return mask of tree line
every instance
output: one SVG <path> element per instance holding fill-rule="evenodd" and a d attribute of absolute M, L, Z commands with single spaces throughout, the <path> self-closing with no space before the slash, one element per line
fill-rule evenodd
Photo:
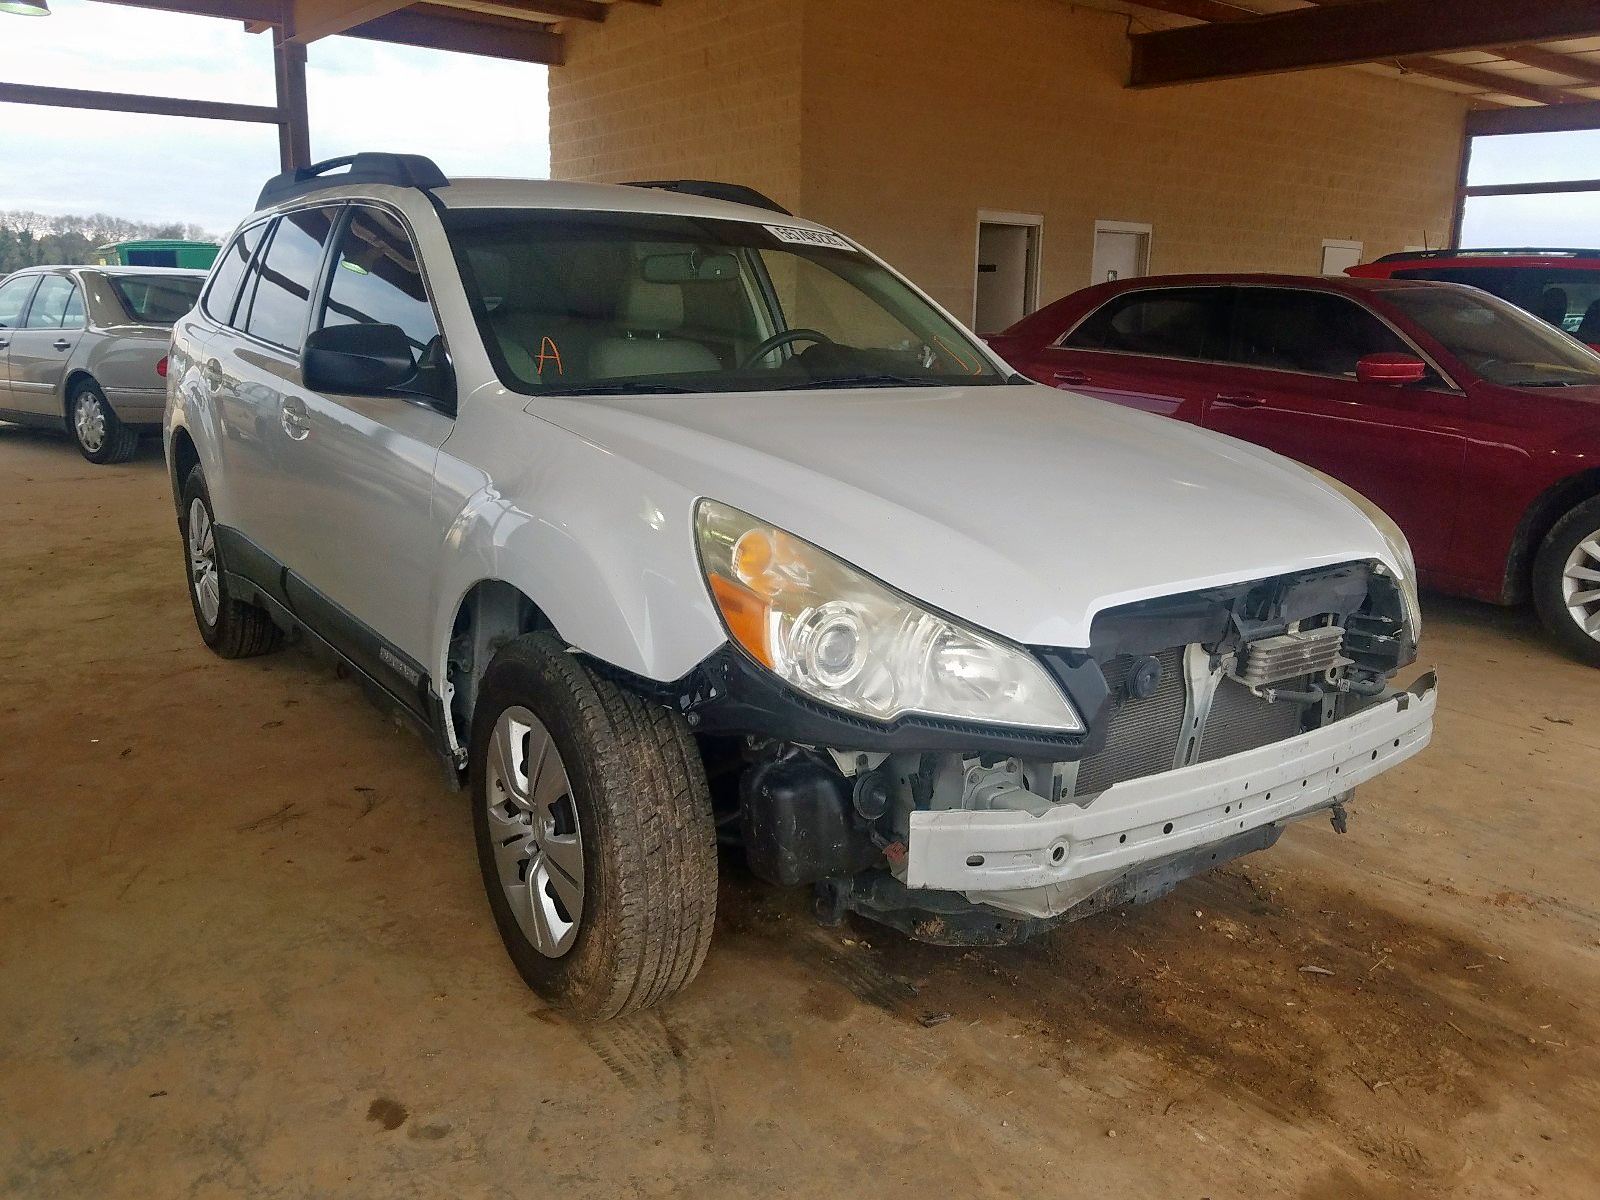
<path fill-rule="evenodd" d="M 135 221 L 106 214 L 80 215 L 50 215 L 20 210 L 0 211 L 0 277 L 26 266 L 83 264 L 95 261 L 95 248 L 110 243 L 142 239 L 175 239 L 213 241 L 218 239 L 196 224 L 175 222 L 163 224 Z"/>

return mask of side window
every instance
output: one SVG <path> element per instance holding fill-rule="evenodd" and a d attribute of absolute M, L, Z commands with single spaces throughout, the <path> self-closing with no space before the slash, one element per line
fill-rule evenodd
<path fill-rule="evenodd" d="M 1111 300 L 1084 320 L 1060 343 L 1064 348 L 1100 350 L 1194 360 L 1218 359 L 1225 344 L 1226 314 L 1230 297 L 1228 289 L 1210 288 L 1161 288 L 1126 293 Z"/>
<path fill-rule="evenodd" d="M 284 215 L 276 223 L 264 254 L 258 257 L 252 276 L 255 282 L 243 328 L 253 336 L 297 353 L 303 342 L 310 314 L 310 298 L 337 211 L 336 207 L 304 209 Z"/>
<path fill-rule="evenodd" d="M 241 283 L 267 224 L 263 222 L 242 231 L 229 245 L 217 261 L 203 303 L 204 311 L 214 319 L 226 324 L 232 321 Z"/>
<path fill-rule="evenodd" d="M 61 323 L 64 328 L 83 328 L 86 323 L 83 292 L 75 286 L 68 300 Z"/>
<path fill-rule="evenodd" d="M 0 285 L 0 328 L 16 328 L 20 326 L 29 299 L 38 280 L 37 276 L 27 275 L 14 278 Z"/>
<path fill-rule="evenodd" d="M 26 318 L 25 327 L 30 329 L 51 328 L 60 328 L 69 305 L 76 291 L 75 283 L 67 277 L 59 275 L 47 275 L 42 280 Z"/>
<path fill-rule="evenodd" d="M 1380 319 L 1348 298 L 1334 293 L 1280 288 L 1242 288 L 1236 301 L 1229 360 L 1242 365 L 1355 378 L 1357 360 L 1373 352 L 1415 353 Z"/>
<path fill-rule="evenodd" d="M 441 334 L 425 289 L 414 246 L 400 220 L 380 210 L 362 207 L 355 210 L 341 237 L 320 326 L 324 328 L 348 324 L 393 324 L 404 330 L 418 356 Z"/>

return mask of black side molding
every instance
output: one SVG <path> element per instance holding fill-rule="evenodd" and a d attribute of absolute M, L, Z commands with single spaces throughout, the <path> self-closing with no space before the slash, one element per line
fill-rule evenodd
<path fill-rule="evenodd" d="M 282 173 L 268 180 L 258 196 L 257 209 L 266 208 L 298 196 L 349 184 L 383 184 L 427 190 L 449 186 L 449 180 L 431 159 L 423 155 L 374 152 L 362 152 L 352 155 L 327 159 L 309 166 Z M 349 167 L 347 171 L 329 175 L 339 167 Z"/>

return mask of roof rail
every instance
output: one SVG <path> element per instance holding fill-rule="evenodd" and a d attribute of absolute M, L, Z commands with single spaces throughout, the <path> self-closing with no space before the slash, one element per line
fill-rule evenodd
<path fill-rule="evenodd" d="M 1419 261 L 1442 258 L 1481 257 L 1557 257 L 1591 259 L 1600 257 L 1600 250 L 1577 248 L 1546 248 L 1527 247 L 1523 248 L 1484 248 L 1450 249 L 1399 252 L 1385 255 L 1375 261 L 1382 262 Z"/>
<path fill-rule="evenodd" d="M 268 180 L 261 190 L 257 203 L 258 209 L 278 204 L 297 196 L 349 184 L 380 184 L 427 189 L 449 186 L 449 180 L 431 159 L 423 155 L 363 152 L 357 154 L 333 158 L 280 174 Z M 347 165 L 348 171 L 332 175 L 327 172 Z"/>
<path fill-rule="evenodd" d="M 744 185 L 722 182 L 692 179 L 663 181 L 630 181 L 626 186 L 658 189 L 732 202 L 764 209 L 787 216 L 793 216 L 791 212 L 755 189 Z"/>

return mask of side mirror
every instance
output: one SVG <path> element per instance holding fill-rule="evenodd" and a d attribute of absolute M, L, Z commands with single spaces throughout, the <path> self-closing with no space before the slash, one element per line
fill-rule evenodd
<path fill-rule="evenodd" d="M 399 326 L 385 324 L 349 324 L 316 330 L 308 338 L 301 356 L 302 377 L 306 387 L 315 391 L 352 394 L 382 394 L 410 381 L 416 373 L 417 365 L 409 339 Z"/>
<path fill-rule="evenodd" d="M 1358 381 L 1367 384 L 1378 384 L 1401 387 L 1421 382 L 1427 377 L 1428 367 L 1424 361 L 1411 355 L 1396 353 L 1375 353 L 1363 357 L 1357 362 L 1356 373 Z"/>

